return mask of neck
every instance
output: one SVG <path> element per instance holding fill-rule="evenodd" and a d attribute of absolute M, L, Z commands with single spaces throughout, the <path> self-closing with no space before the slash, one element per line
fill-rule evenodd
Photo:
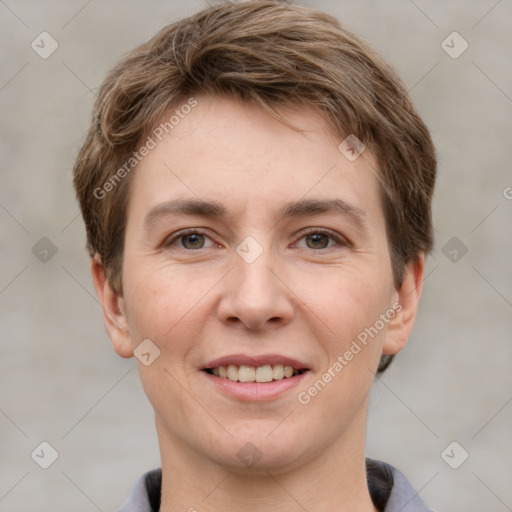
<path fill-rule="evenodd" d="M 223 466 L 200 454 L 171 435 L 156 420 L 162 456 L 162 491 L 160 512 L 169 512 L 178 510 L 189 511 L 214 512 L 220 510 L 227 512 L 272 510 L 276 512 L 292 512 L 310 510 L 349 512 L 378 512 L 370 498 L 367 485 L 364 454 L 365 416 L 362 429 L 357 423 L 349 427 L 343 436 L 320 453 L 292 469 L 274 468 L 261 468 L 257 474 Z"/>

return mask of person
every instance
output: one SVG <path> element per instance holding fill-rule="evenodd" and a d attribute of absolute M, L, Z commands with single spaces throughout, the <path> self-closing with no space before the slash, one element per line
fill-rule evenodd
<path fill-rule="evenodd" d="M 429 510 L 401 472 L 389 464 L 365 457 L 365 433 L 370 386 L 407 342 L 417 314 L 426 258 L 433 245 L 431 204 L 436 172 L 436 156 L 431 137 L 394 70 L 367 44 L 332 17 L 314 9 L 277 0 L 218 3 L 162 29 L 154 37 L 126 55 L 109 73 L 100 89 L 89 130 L 74 167 L 74 183 L 86 228 L 93 282 L 103 310 L 105 326 L 117 354 L 136 358 L 142 385 L 154 410 L 162 467 L 141 476 L 121 512 L 245 510 L 405 512 Z"/>

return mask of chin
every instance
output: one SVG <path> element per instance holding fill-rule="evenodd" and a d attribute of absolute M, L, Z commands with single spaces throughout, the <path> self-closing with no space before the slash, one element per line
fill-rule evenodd
<path fill-rule="evenodd" d="M 205 454 L 213 463 L 224 467 L 230 471 L 241 474 L 263 475 L 283 473 L 300 467 L 308 458 L 307 452 L 312 451 L 313 445 L 307 451 L 303 435 L 302 440 L 286 432 L 279 434 L 267 434 L 273 429 L 265 430 L 257 428 L 243 431 L 222 443 L 218 443 L 213 450 L 205 450 Z"/>
<path fill-rule="evenodd" d="M 248 443 L 235 453 L 220 454 L 216 457 L 213 462 L 235 473 L 246 475 L 259 475 L 280 474 L 288 472 L 298 468 L 303 464 L 303 454 L 297 454 L 297 450 L 282 450 L 278 453 L 270 453 L 264 450 L 260 450 L 253 445 Z"/>

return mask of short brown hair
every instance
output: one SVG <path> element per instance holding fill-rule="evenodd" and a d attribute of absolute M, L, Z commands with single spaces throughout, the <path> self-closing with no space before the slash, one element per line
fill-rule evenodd
<path fill-rule="evenodd" d="M 340 25 L 335 18 L 313 9 L 276 0 L 253 0 L 246 2 L 223 2 L 164 28 L 150 40 L 128 53 L 108 75 L 100 88 L 89 131 L 74 166 L 74 183 L 87 231 L 87 247 L 91 256 L 99 254 L 113 288 L 122 294 L 122 260 L 130 177 L 126 162 L 133 158 L 135 151 L 168 112 L 197 94 L 228 95 L 238 100 L 253 102 L 290 127 L 279 111 L 279 106 L 300 104 L 317 107 L 341 142 L 347 135 L 354 135 L 368 147 L 376 158 L 395 286 L 401 285 L 405 265 L 431 250 L 433 242 L 431 204 L 436 172 L 435 150 L 428 130 L 416 111 L 404 86 L 391 67 L 363 41 Z M 384 355 L 378 369 L 383 372 L 393 357 Z"/>

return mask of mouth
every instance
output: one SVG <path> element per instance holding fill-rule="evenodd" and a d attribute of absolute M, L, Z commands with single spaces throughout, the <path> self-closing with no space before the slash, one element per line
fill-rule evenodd
<path fill-rule="evenodd" d="M 205 381 L 222 395 L 238 402 L 254 403 L 271 402 L 290 395 L 292 389 L 298 387 L 312 370 L 309 366 L 302 361 L 279 354 L 269 354 L 254 356 L 242 354 L 231 354 L 210 361 L 201 368 L 199 373 L 205 376 Z"/>
<path fill-rule="evenodd" d="M 262 384 L 291 379 L 309 371 L 311 369 L 302 361 L 279 354 L 271 354 L 252 356 L 241 354 L 235 354 L 218 358 L 207 363 L 201 370 L 212 376 L 216 377 L 220 380 L 225 380 L 242 383 L 255 383 Z"/>
<path fill-rule="evenodd" d="M 221 365 L 202 369 L 207 373 L 216 377 L 242 383 L 267 383 L 291 378 L 310 370 L 306 368 L 297 368 L 290 365 L 278 364 L 267 364 L 256 366 L 242 364 L 238 365 L 232 364 L 227 365 Z"/>

